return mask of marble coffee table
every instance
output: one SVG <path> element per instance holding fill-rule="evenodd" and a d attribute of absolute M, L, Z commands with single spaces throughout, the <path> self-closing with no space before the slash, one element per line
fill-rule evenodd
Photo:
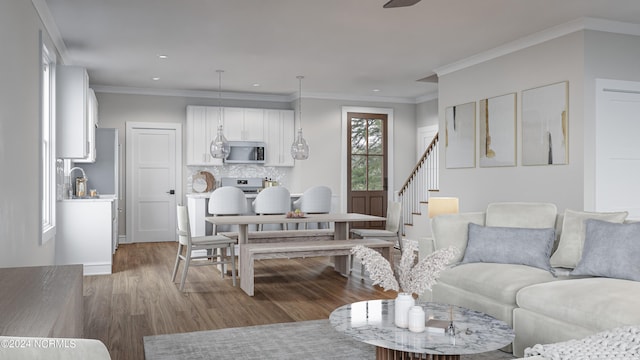
<path fill-rule="evenodd" d="M 511 343 L 515 336 L 512 328 L 504 322 L 483 313 L 459 307 L 453 305 L 453 315 L 456 332 L 455 336 L 430 332 L 414 333 L 394 325 L 394 300 L 371 300 L 345 305 L 333 311 L 329 319 L 335 330 L 360 341 L 376 346 L 376 356 L 377 360 L 390 359 L 416 359 L 451 360 L 459 359 L 461 355 L 481 353 L 499 349 Z M 416 302 L 425 309 L 427 318 L 449 320 L 450 305 L 434 303 Z"/>

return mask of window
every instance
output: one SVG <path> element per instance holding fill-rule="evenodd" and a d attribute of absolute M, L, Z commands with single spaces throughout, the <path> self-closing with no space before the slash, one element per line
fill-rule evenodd
<path fill-rule="evenodd" d="M 55 128 L 55 60 L 54 54 L 50 52 L 44 43 L 41 38 L 41 87 L 40 91 L 41 103 L 41 109 L 40 113 L 41 121 L 41 182 L 42 206 L 41 204 L 42 233 L 41 244 L 44 244 L 55 236 L 56 228 L 56 175 Z"/>

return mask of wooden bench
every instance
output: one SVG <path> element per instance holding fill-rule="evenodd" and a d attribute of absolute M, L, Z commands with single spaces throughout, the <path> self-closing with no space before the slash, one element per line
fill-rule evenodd
<path fill-rule="evenodd" d="M 392 262 L 391 250 L 394 244 L 388 241 L 377 239 L 357 239 L 353 240 L 335 240 L 292 242 L 241 244 L 240 249 L 240 288 L 250 296 L 254 296 L 254 261 L 264 259 L 298 258 L 328 256 L 343 256 L 350 255 L 350 249 L 357 245 L 361 245 L 378 250 L 388 260 Z M 348 273 L 348 269 L 335 269 L 344 274 Z"/>
<path fill-rule="evenodd" d="M 334 229 L 310 229 L 308 230 L 278 230 L 256 231 L 248 231 L 248 243 L 269 243 L 292 242 L 316 241 L 323 240 L 334 240 Z M 223 235 L 233 239 L 238 239 L 238 232 L 220 232 L 219 235 Z"/>

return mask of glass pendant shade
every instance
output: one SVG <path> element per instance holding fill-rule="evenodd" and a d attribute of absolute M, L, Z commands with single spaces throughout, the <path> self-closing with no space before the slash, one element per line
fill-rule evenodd
<path fill-rule="evenodd" d="M 212 157 L 215 158 L 225 159 L 229 156 L 230 150 L 230 146 L 228 141 L 223 133 L 223 126 L 219 125 L 216 138 L 211 142 L 210 147 L 210 152 Z"/>
<path fill-rule="evenodd" d="M 308 159 L 309 155 L 309 147 L 306 141 L 303 137 L 303 133 L 301 127 L 298 131 L 297 137 L 291 147 L 291 153 L 292 157 L 296 160 L 304 160 Z"/>
<path fill-rule="evenodd" d="M 210 153 L 213 158 L 223 159 L 227 159 L 229 155 L 230 151 L 230 145 L 223 133 L 222 117 L 223 111 L 222 105 L 221 86 L 221 76 L 224 70 L 215 70 L 218 74 L 219 80 L 218 92 L 219 106 L 219 124 L 217 130 L 217 135 L 210 145 Z"/>
<path fill-rule="evenodd" d="M 291 146 L 291 154 L 294 160 L 305 160 L 309 158 L 309 147 L 306 141 L 303 136 L 302 125 L 302 106 L 301 85 L 303 76 L 296 76 L 299 81 L 299 91 L 298 114 L 298 118 L 300 123 L 298 131 L 296 138 Z"/>

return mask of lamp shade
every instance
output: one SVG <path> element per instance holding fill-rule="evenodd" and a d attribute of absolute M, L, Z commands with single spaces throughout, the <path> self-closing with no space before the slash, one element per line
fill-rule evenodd
<path fill-rule="evenodd" d="M 439 215 L 448 214 L 453 214 L 458 213 L 459 209 L 459 203 L 458 198 L 454 197 L 430 197 L 428 201 L 428 217 L 432 218 Z"/>

